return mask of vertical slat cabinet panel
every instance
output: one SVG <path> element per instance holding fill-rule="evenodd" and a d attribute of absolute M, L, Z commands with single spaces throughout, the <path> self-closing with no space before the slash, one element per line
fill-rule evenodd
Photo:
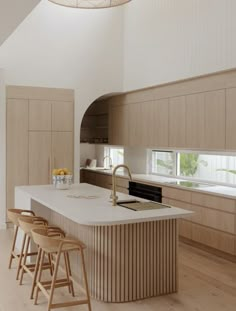
<path fill-rule="evenodd" d="M 74 125 L 74 103 L 72 102 L 65 102 L 61 101 L 63 102 L 52 102 L 52 130 L 55 131 L 73 131 Z"/>
<path fill-rule="evenodd" d="M 128 105 L 123 105 L 115 106 L 111 105 L 109 111 L 109 143 L 113 145 L 128 145 L 128 138 L 129 122 L 128 109 Z"/>
<path fill-rule="evenodd" d="M 169 114 L 168 99 L 161 99 L 153 102 L 150 108 L 151 110 L 151 121 L 149 126 L 148 122 L 145 126 L 150 127 L 151 131 L 149 141 L 149 146 L 154 148 L 155 147 L 168 147 L 168 136 L 169 127 L 168 129 L 169 120 L 168 116 Z"/>
<path fill-rule="evenodd" d="M 169 147 L 175 147 L 184 148 L 185 146 L 185 138 L 186 130 L 185 121 L 186 107 L 185 96 L 181 96 L 179 97 L 171 98 L 169 101 Z"/>
<path fill-rule="evenodd" d="M 140 111 L 139 124 L 137 124 L 140 133 L 139 138 L 139 143 L 136 145 L 138 146 L 147 147 L 151 146 L 151 141 L 153 121 L 152 112 L 153 102 L 151 101 L 147 101 L 149 102 L 144 102 L 140 104 Z"/>
<path fill-rule="evenodd" d="M 51 131 L 52 125 L 52 116 L 51 109 L 52 111 L 52 106 L 50 101 L 33 100 L 29 100 L 29 130 L 32 131 Z"/>
<path fill-rule="evenodd" d="M 67 168 L 73 172 L 73 133 L 71 132 L 52 132 L 52 168 L 57 168 L 62 167 Z"/>
<path fill-rule="evenodd" d="M 141 103 L 136 103 L 134 104 L 130 104 L 129 107 L 129 145 L 132 146 L 140 146 L 140 140 L 142 129 L 140 125 L 141 125 Z"/>
<path fill-rule="evenodd" d="M 205 94 L 201 93 L 199 94 L 195 94 L 186 96 L 186 147 L 189 148 L 202 148 L 204 144 L 204 133 L 205 135 L 204 126 L 204 110 L 205 108 L 204 95 Z"/>
<path fill-rule="evenodd" d="M 236 138 L 235 140 L 236 126 L 235 118 L 236 112 L 236 88 L 234 88 L 226 90 L 226 149 L 229 150 L 236 150 Z"/>
<path fill-rule="evenodd" d="M 52 158 L 51 157 L 51 132 L 29 132 L 29 185 L 41 185 L 51 183 Z"/>
<path fill-rule="evenodd" d="M 205 94 L 205 137 L 204 148 L 209 150 L 213 149 L 214 150 L 221 150 L 225 149 L 225 107 L 226 109 L 225 100 L 225 90 L 217 90 L 219 91 L 207 92 Z"/>
<path fill-rule="evenodd" d="M 7 101 L 7 208 L 14 208 L 14 187 L 21 185 L 28 185 L 28 100 L 23 100 L 11 99 Z"/>

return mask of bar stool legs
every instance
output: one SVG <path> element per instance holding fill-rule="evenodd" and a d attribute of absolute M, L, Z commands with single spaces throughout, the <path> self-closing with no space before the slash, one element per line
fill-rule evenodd
<path fill-rule="evenodd" d="M 16 280 L 19 280 L 19 276 L 22 265 L 22 261 L 24 256 L 24 251 L 25 247 L 26 237 L 27 237 L 26 234 L 24 234 L 22 244 L 21 250 L 19 258 L 18 266 L 17 269 Z"/>
<path fill-rule="evenodd" d="M 88 305 L 88 310 L 91 311 L 91 305 L 88 284 L 85 265 L 84 254 L 85 245 L 81 241 L 77 240 L 70 239 L 64 238 L 53 238 L 47 235 L 47 230 L 42 228 L 36 228 L 31 231 L 34 242 L 38 245 L 41 250 L 41 255 L 39 255 L 40 259 L 36 260 L 39 264 L 38 274 L 36 280 L 36 293 L 34 303 L 37 304 L 38 300 L 39 291 L 41 291 L 48 300 L 48 306 L 47 310 L 50 311 L 56 308 L 63 308 L 72 306 L 76 306 L 86 304 Z M 74 296 L 74 291 L 73 282 L 77 282 L 72 278 L 71 271 L 69 253 L 73 251 L 74 253 L 75 251 L 79 253 L 81 260 L 81 270 L 83 275 L 84 287 L 86 297 L 74 300 L 69 300 L 62 302 L 56 302 L 54 298 L 54 294 L 55 288 L 62 287 L 67 287 L 72 296 Z M 44 261 L 44 257 L 49 254 L 55 254 L 56 257 L 53 271 L 53 275 L 51 281 L 42 281 L 42 272 Z M 58 278 L 58 272 L 60 268 L 60 261 L 64 256 L 66 278 Z M 34 291 L 32 289 L 32 294 Z"/>
<path fill-rule="evenodd" d="M 17 226 L 15 226 L 14 230 L 14 234 L 12 246 L 10 255 L 9 264 L 8 268 L 11 269 L 13 259 L 17 257 L 18 259 L 19 255 L 16 255 L 15 252 L 15 248 L 17 236 L 19 228 L 18 224 Z"/>

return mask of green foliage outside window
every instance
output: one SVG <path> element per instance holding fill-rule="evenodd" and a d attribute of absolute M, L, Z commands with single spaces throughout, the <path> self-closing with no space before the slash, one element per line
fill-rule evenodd
<path fill-rule="evenodd" d="M 207 161 L 201 160 L 199 160 L 199 156 L 198 154 L 184 153 L 179 153 L 179 162 L 180 174 L 178 175 L 185 176 L 194 176 L 197 171 L 199 164 L 206 166 L 208 165 Z M 171 159 L 165 160 L 158 159 L 157 161 L 157 165 L 165 168 L 168 170 L 168 174 L 173 175 L 173 171 L 175 167 L 174 164 L 174 154 L 172 154 L 170 158 Z"/>

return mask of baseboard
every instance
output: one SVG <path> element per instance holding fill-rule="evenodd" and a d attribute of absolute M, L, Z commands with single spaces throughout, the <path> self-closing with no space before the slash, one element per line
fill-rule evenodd
<path fill-rule="evenodd" d="M 216 249 L 202 244 L 186 238 L 181 236 L 179 238 L 180 241 L 189 245 L 193 247 L 195 247 L 201 250 L 205 251 L 209 253 L 217 256 L 232 262 L 236 263 L 236 256 L 231 254 L 226 253 L 222 251 Z"/>

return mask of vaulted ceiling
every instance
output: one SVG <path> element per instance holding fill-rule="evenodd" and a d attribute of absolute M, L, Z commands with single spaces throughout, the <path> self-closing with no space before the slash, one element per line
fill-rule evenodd
<path fill-rule="evenodd" d="M 28 15 L 35 7 L 41 0 L 26 0 L 22 1 L 18 0 L 0 0 L 0 45 L 5 41 L 18 26 Z"/>

